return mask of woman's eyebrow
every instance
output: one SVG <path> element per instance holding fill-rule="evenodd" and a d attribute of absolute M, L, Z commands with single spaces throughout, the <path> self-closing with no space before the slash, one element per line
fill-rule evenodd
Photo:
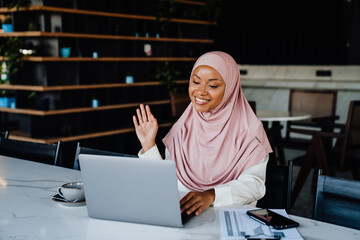
<path fill-rule="evenodd" d="M 215 78 L 213 79 L 208 79 L 208 81 L 223 81 L 220 79 Z M 199 75 L 198 77 L 198 75 L 194 73 L 193 76 L 195 76 L 199 79 L 201 79 Z"/>
<path fill-rule="evenodd" d="M 193 75 L 194 75 L 199 79 L 201 79 L 199 76 L 194 73 Z"/>

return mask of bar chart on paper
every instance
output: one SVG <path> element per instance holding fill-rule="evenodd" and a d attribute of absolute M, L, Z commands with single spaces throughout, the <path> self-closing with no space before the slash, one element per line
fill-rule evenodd
<path fill-rule="evenodd" d="M 249 237 L 264 238 L 279 238 L 287 240 L 303 239 L 300 235 L 296 228 L 293 228 L 281 230 L 277 230 L 270 227 L 266 225 L 260 223 L 250 218 L 246 213 L 247 209 L 225 208 L 219 208 L 218 211 L 218 217 L 220 230 L 222 239 L 245 239 Z M 279 210 L 272 210 L 284 216 L 288 217 L 286 211 L 283 209 Z"/>

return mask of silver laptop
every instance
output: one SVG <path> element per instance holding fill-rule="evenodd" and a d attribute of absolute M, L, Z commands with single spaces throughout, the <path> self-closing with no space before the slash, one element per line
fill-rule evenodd
<path fill-rule="evenodd" d="M 180 198 L 178 190 L 175 164 L 173 161 L 144 159 L 125 157 L 96 155 L 80 154 L 79 157 L 82 176 L 84 182 L 84 186 L 87 208 L 89 217 L 100 219 L 112 220 L 165 226 L 176 227 L 182 227 L 191 216 L 181 216 L 180 207 Z"/>

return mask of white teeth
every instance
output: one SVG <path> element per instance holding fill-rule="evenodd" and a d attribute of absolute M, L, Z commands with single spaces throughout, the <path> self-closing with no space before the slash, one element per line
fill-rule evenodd
<path fill-rule="evenodd" d="M 196 101 L 201 102 L 207 102 L 209 100 L 206 100 L 195 97 Z"/>

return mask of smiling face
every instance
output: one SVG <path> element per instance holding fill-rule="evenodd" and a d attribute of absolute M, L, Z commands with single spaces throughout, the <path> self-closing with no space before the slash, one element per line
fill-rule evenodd
<path fill-rule="evenodd" d="M 201 65 L 194 70 L 190 80 L 189 89 L 189 95 L 193 105 L 196 111 L 201 112 L 207 112 L 212 110 L 220 104 L 224 95 L 226 85 L 223 79 L 219 73 L 213 68 L 205 65 Z"/>

